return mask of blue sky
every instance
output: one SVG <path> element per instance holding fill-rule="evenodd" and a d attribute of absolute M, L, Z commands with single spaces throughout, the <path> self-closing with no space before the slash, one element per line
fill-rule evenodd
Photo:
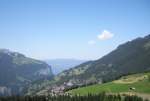
<path fill-rule="evenodd" d="M 0 0 L 0 48 L 4 48 L 9 49 L 13 51 L 17 51 L 31 57 L 38 59 L 68 58 L 85 59 L 97 59 L 108 53 L 116 48 L 120 44 L 133 39 L 137 37 L 142 37 L 146 35 L 150 34 L 150 0 Z"/>

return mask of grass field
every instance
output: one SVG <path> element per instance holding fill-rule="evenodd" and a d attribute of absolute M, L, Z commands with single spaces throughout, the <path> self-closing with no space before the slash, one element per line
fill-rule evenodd
<path fill-rule="evenodd" d="M 150 81 L 148 79 L 148 75 L 150 75 L 150 73 L 144 73 L 142 74 L 137 74 L 126 76 L 123 77 L 118 80 L 117 80 L 107 83 L 102 84 L 98 84 L 90 86 L 80 88 L 69 91 L 69 93 L 76 94 L 85 95 L 89 93 L 93 94 L 97 94 L 101 92 L 112 93 L 124 93 L 128 92 L 133 93 L 150 94 Z M 135 88 L 135 90 L 130 90 L 130 88 Z"/>

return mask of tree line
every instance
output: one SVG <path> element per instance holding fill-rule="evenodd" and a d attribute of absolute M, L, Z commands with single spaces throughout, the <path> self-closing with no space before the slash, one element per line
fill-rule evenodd
<path fill-rule="evenodd" d="M 0 97 L 0 101 L 147 101 L 149 100 L 144 100 L 140 97 L 133 95 L 135 96 L 124 95 L 126 96 L 116 95 L 108 95 L 104 93 L 99 94 L 95 95 L 89 94 L 85 96 L 74 95 L 74 96 L 67 95 L 63 95 L 51 96 L 53 95 L 45 96 L 16 96 L 4 97 Z"/>

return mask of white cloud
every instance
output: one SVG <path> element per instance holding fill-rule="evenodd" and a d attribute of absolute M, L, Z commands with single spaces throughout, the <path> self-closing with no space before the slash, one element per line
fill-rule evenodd
<path fill-rule="evenodd" d="M 115 35 L 110 32 L 106 30 L 104 30 L 99 36 L 98 34 L 98 39 L 103 40 L 111 39 L 111 38 Z"/>
<path fill-rule="evenodd" d="M 94 40 L 91 40 L 87 42 L 89 43 L 87 44 L 92 45 L 96 43 Z"/>

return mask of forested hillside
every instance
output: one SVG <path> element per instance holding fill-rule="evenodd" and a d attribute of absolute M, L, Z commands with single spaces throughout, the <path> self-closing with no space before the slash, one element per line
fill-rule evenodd
<path fill-rule="evenodd" d="M 136 73 L 148 71 L 150 70 L 150 35 L 147 36 L 143 38 L 138 38 L 132 41 L 126 42 L 126 43 L 119 46 L 115 50 L 98 60 L 85 63 L 78 66 L 72 69 L 64 71 L 57 76 L 56 76 L 55 80 L 59 82 L 61 82 L 61 80 L 65 80 L 62 82 L 67 82 L 71 80 L 74 81 L 81 83 L 85 83 L 97 81 L 103 81 L 103 82 L 112 80 L 124 74 Z"/>

